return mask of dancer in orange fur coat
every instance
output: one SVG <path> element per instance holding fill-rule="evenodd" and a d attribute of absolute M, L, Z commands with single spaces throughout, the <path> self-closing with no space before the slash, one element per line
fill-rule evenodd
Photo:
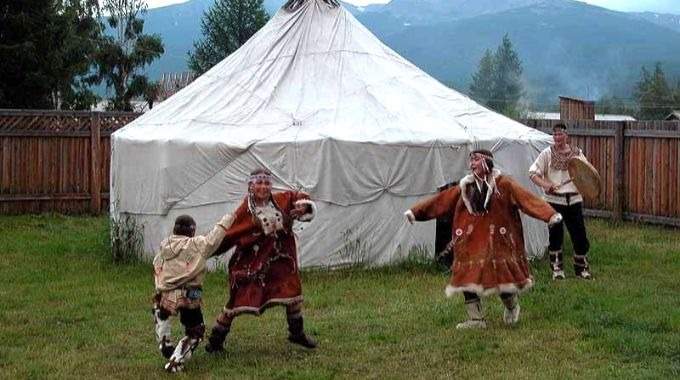
<path fill-rule="evenodd" d="M 419 202 L 404 213 L 409 222 L 430 220 L 447 214 L 451 215 L 453 235 L 450 245 L 454 253 L 450 283 L 446 288 L 447 297 L 460 292 L 464 295 L 468 320 L 458 324 L 456 328 L 485 328 L 486 324 L 479 297 L 498 293 L 505 305 L 504 322 L 511 325 L 518 321 L 520 309 L 517 294 L 530 288 L 534 283 L 525 254 L 523 231 L 519 211 L 553 225 L 561 220 L 561 216 L 547 203 L 522 187 L 513 179 L 494 168 L 492 152 L 485 150 L 474 150 L 470 156 L 470 174 L 462 178 L 458 184 L 436 195 Z"/>

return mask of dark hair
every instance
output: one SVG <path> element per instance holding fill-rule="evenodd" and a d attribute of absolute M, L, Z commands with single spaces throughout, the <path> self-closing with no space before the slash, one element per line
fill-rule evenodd
<path fill-rule="evenodd" d="M 484 149 L 476 149 L 478 150 L 473 150 L 470 155 L 477 153 L 493 158 L 493 155 L 491 151 Z M 493 160 L 486 158 L 485 157 L 485 161 L 489 171 L 493 170 L 494 166 Z"/>
<path fill-rule="evenodd" d="M 561 131 L 565 132 L 567 131 L 567 127 L 566 125 L 562 123 L 557 123 L 559 124 L 556 124 L 552 127 L 553 131 L 558 130 L 563 130 Z"/>
<path fill-rule="evenodd" d="M 174 227 L 172 232 L 176 235 L 181 235 L 189 237 L 193 237 L 195 232 L 196 224 L 194 220 L 191 216 L 187 215 L 181 215 L 176 218 Z"/>

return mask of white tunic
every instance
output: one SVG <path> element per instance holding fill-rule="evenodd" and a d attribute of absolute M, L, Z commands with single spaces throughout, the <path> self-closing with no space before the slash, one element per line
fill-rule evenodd
<path fill-rule="evenodd" d="M 551 182 L 556 185 L 563 184 L 554 192 L 560 194 L 577 193 L 569 197 L 569 201 L 567 204 L 567 197 L 550 194 L 544 194 L 543 199 L 550 203 L 565 205 L 569 205 L 584 201 L 573 182 L 569 182 L 571 178 L 567 170 L 556 170 L 551 165 L 551 146 L 541 152 L 529 169 L 530 176 L 538 175 Z M 577 158 L 587 161 L 581 150 Z"/>

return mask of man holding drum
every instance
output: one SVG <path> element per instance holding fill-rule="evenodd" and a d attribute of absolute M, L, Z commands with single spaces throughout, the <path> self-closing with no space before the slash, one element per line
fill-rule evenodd
<path fill-rule="evenodd" d="M 589 198 L 598 196 L 599 190 L 599 176 L 594 168 L 590 165 L 580 149 L 570 145 L 566 125 L 557 123 L 553 128 L 554 144 L 542 151 L 529 169 L 530 178 L 534 183 L 542 188 L 545 193 L 543 197 L 553 208 L 563 216 L 563 222 L 555 224 L 549 228 L 549 254 L 553 280 L 565 279 L 562 249 L 564 234 L 563 223 L 567 227 L 574 247 L 573 264 L 577 278 L 586 279 L 592 278 L 587 257 L 590 245 L 587 235 L 583 215 L 583 194 Z"/>

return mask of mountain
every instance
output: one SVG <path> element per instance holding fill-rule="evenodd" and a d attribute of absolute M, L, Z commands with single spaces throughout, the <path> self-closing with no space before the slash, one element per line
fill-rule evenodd
<path fill-rule="evenodd" d="M 385 42 L 402 55 L 408 58 L 430 74 L 445 81 L 451 81 L 459 88 L 467 88 L 471 76 L 486 49 L 493 49 L 498 45 L 504 34 L 508 34 L 522 60 L 530 98 L 542 101 L 555 100 L 557 95 L 567 95 L 596 99 L 608 93 L 628 94 L 632 85 L 638 80 L 642 64 L 649 67 L 659 60 L 670 75 L 680 76 L 680 53 L 668 46 L 680 46 L 680 34 L 621 12 L 617 12 L 575 1 L 549 0 L 529 6 L 448 23 L 412 27 L 403 32 L 385 36 Z"/>
<path fill-rule="evenodd" d="M 466 92 L 472 74 L 485 50 L 497 48 L 504 34 L 508 34 L 523 62 L 528 97 L 535 102 L 555 103 L 557 94 L 595 99 L 604 94 L 612 93 L 626 97 L 639 77 L 642 64 L 650 67 L 657 61 L 661 62 L 669 75 L 680 77 L 680 52 L 669 47 L 680 46 L 680 30 L 674 32 L 672 15 L 637 14 L 618 12 L 572 0 L 394 0 L 388 4 L 360 7 L 344 4 L 347 9 L 389 46 L 439 80 Z M 201 38 L 200 18 L 215 0 L 193 0 L 186 3 L 148 10 L 144 31 L 161 34 L 166 47 L 165 55 L 150 67 L 149 74 L 156 79 L 164 72 L 186 71 L 187 52 L 192 49 L 193 41 Z M 285 0 L 264 0 L 264 6 L 272 14 L 278 10 Z"/>
<path fill-rule="evenodd" d="M 436 23 L 474 17 L 481 15 L 501 12 L 511 9 L 533 5 L 540 2 L 542 0 L 393 0 L 385 5 L 374 5 L 364 8 L 364 14 L 377 13 L 388 14 L 404 23 L 412 25 L 428 25 Z"/>
<path fill-rule="evenodd" d="M 660 26 L 664 26 L 677 32 L 680 32 L 680 15 L 671 14 L 667 14 L 648 12 L 643 12 L 639 13 L 630 13 L 635 17 L 651 22 Z"/>
<path fill-rule="evenodd" d="M 163 41 L 165 52 L 161 58 L 153 63 L 148 70 L 148 74 L 154 78 L 158 78 L 162 73 L 187 71 L 187 52 L 192 49 L 193 42 L 202 36 L 200 27 L 202 14 L 212 5 L 213 0 L 193 0 L 188 2 L 159 8 L 149 9 L 145 17 L 144 32 L 151 34 L 156 33 L 160 35 Z"/>
<path fill-rule="evenodd" d="M 438 23 L 475 17 L 481 15 L 500 12 L 511 9 L 532 5 L 540 2 L 542 0 L 393 0 L 386 4 L 376 4 L 363 7 L 356 7 L 350 10 L 357 18 L 375 34 L 381 37 L 403 31 L 412 26 L 432 25 Z"/>

